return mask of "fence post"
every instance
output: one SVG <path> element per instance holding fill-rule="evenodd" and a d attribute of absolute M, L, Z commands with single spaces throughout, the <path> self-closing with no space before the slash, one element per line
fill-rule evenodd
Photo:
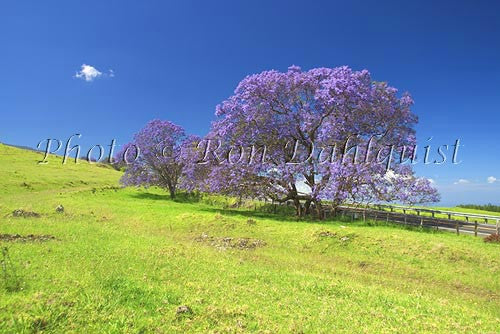
<path fill-rule="evenodd" d="M 476 221 L 475 219 L 474 233 L 475 237 L 477 237 L 478 225 L 477 219 Z"/>
<path fill-rule="evenodd" d="M 500 233 L 500 222 L 498 218 L 496 221 L 496 234 L 500 234 L 499 231 Z"/>
<path fill-rule="evenodd" d="M 459 223 L 457 219 L 456 224 L 456 232 L 458 236 L 459 234 Z"/>

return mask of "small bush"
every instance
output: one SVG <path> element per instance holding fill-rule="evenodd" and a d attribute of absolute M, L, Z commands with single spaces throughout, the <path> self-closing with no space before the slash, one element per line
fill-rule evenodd
<path fill-rule="evenodd" d="M 484 242 L 491 243 L 500 243 L 500 234 L 498 234 L 494 233 L 496 234 L 491 234 L 488 236 L 484 238 Z"/>
<path fill-rule="evenodd" d="M 490 203 L 485 205 L 465 204 L 461 204 L 456 207 L 458 207 L 470 209 L 482 210 L 494 212 L 500 212 L 500 206 L 498 205 L 494 205 Z"/>
<path fill-rule="evenodd" d="M 247 225 L 256 225 L 256 221 L 252 219 L 248 219 L 247 221 Z"/>

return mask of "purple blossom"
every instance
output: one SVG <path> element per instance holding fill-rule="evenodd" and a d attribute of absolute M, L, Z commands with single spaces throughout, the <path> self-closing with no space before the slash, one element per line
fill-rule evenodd
<path fill-rule="evenodd" d="M 187 137 L 184 130 L 179 126 L 168 121 L 154 120 L 148 123 L 145 127 L 136 134 L 131 142 L 123 146 L 121 150 L 116 156 L 115 160 L 126 168 L 123 176 L 120 181 L 123 185 L 150 186 L 157 186 L 163 188 L 168 189 L 173 199 L 180 184 L 181 186 L 184 175 L 184 169 L 186 165 L 186 155 L 183 154 L 182 147 L 199 138 Z"/>
<path fill-rule="evenodd" d="M 391 145 L 406 146 L 415 144 L 415 125 L 418 119 L 410 110 L 414 100 L 406 92 L 399 99 L 397 90 L 386 83 L 373 81 L 368 70 L 354 71 L 348 67 L 320 68 L 304 71 L 292 65 L 287 72 L 267 71 L 244 78 L 237 87 L 233 95 L 216 107 L 217 120 L 213 122 L 211 131 L 207 138 L 220 140 L 225 151 L 236 145 L 262 144 L 268 147 L 268 161 L 250 164 L 211 163 L 203 186 L 210 190 L 229 194 L 271 198 L 277 201 L 294 200 L 300 215 L 299 201 L 305 201 L 307 206 L 314 202 L 319 208 L 322 200 L 329 200 L 334 206 L 346 202 L 395 201 L 418 203 L 438 200 L 438 194 L 426 180 L 417 178 L 408 166 L 387 165 L 394 177 L 389 178 L 387 168 L 373 160 L 362 163 L 332 163 L 322 164 L 313 159 L 304 163 L 290 164 L 283 159 L 290 153 L 287 144 L 292 138 L 305 148 L 312 143 L 318 146 L 342 145 L 343 139 L 353 137 L 353 144 L 359 145 L 361 154 L 366 153 L 365 147 L 371 137 L 378 137 L 372 149 L 380 151 Z M 303 193 L 296 187 L 301 181 L 312 190 L 308 193 Z M 304 151 L 297 156 L 298 160 L 305 161 L 308 153 Z"/>

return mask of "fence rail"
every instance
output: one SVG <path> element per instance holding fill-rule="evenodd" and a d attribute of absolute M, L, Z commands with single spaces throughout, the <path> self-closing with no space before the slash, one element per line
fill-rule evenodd
<path fill-rule="evenodd" d="M 376 204 L 375 207 L 379 208 L 380 211 L 383 208 L 387 208 L 392 212 L 395 210 L 400 210 L 404 211 L 415 212 L 418 216 L 422 213 L 430 213 L 433 217 L 437 214 L 446 215 L 450 221 L 454 217 L 464 217 L 468 222 L 471 218 L 484 220 L 485 223 L 492 222 L 497 222 L 500 220 L 500 216 L 488 215 L 471 213 L 431 209 L 410 207 L 395 205 L 386 205 Z"/>
<path fill-rule="evenodd" d="M 451 231 L 454 231 L 458 234 L 463 233 L 474 234 L 475 236 L 499 233 L 500 225 L 497 218 L 496 224 L 483 223 L 479 223 L 477 219 L 475 221 L 440 218 L 433 216 L 428 216 L 391 211 L 379 210 L 368 208 L 358 208 L 343 206 L 337 209 L 337 214 L 350 216 L 353 219 L 365 219 L 381 220 L 413 226 L 417 226 L 426 227 Z M 331 215 L 331 212 L 325 211 L 326 216 Z"/>
<path fill-rule="evenodd" d="M 500 216 L 484 215 L 472 213 L 468 213 L 420 208 L 408 207 L 396 205 L 381 205 L 376 204 L 369 207 L 341 206 L 336 208 L 335 212 L 330 208 L 323 208 L 322 213 L 323 217 L 328 217 L 339 216 L 349 217 L 353 220 L 365 220 L 370 219 L 390 222 L 413 226 L 427 227 L 442 230 L 454 231 L 458 234 L 463 233 L 472 234 L 476 236 L 481 235 L 500 234 Z M 280 203 L 289 206 L 293 203 Z"/>

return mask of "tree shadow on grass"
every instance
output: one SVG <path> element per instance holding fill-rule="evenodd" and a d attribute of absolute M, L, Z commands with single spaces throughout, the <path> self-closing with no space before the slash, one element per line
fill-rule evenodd
<path fill-rule="evenodd" d="M 222 208 L 201 208 L 200 211 L 216 213 L 226 216 L 241 216 L 247 218 L 257 218 L 281 222 L 296 222 L 316 224 L 326 225 L 341 224 L 348 226 L 371 227 L 385 227 L 400 230 L 405 230 L 419 233 L 434 234 L 440 234 L 446 232 L 441 230 L 436 230 L 430 227 L 423 227 L 400 224 L 392 222 L 378 221 L 373 221 L 369 220 L 365 221 L 359 220 L 351 220 L 350 218 L 338 216 L 336 217 L 328 217 L 323 220 L 319 220 L 309 216 L 299 218 L 292 214 L 283 214 L 249 210 Z"/>
<path fill-rule="evenodd" d="M 176 194 L 176 196 L 173 200 L 169 194 L 161 194 L 146 192 L 139 192 L 141 193 L 136 193 L 129 195 L 132 197 L 138 199 L 154 200 L 169 201 L 181 203 L 195 203 L 200 202 L 201 198 L 199 195 L 193 194 L 182 193 Z"/>
<path fill-rule="evenodd" d="M 299 218 L 293 214 L 273 213 L 260 211 L 258 210 L 222 208 L 210 207 L 205 208 L 199 208 L 200 211 L 216 213 L 227 216 L 241 216 L 247 218 L 257 218 L 276 221 L 283 222 L 288 221 L 286 222 L 294 221 L 292 222 L 315 223 L 326 223 L 333 222 L 330 220 L 317 220 L 310 217 L 305 217 Z"/>
<path fill-rule="evenodd" d="M 227 216 L 239 216 L 247 218 L 251 218 L 271 220 L 279 222 L 296 222 L 322 224 L 342 223 L 347 225 L 369 227 L 385 227 L 403 230 L 433 234 L 444 232 L 440 230 L 438 231 L 429 227 L 423 227 L 399 224 L 394 222 L 376 221 L 369 220 L 365 221 L 359 220 L 352 220 L 347 216 L 343 217 L 339 216 L 335 217 L 329 217 L 323 220 L 319 220 L 309 216 L 298 218 L 294 214 L 286 213 L 276 213 L 259 210 L 215 207 L 204 207 L 197 209 L 200 211 L 218 213 Z M 154 200 L 167 201 L 179 203 L 198 203 L 202 201 L 202 197 L 196 194 L 182 193 L 177 194 L 175 199 L 171 199 L 170 194 L 160 194 L 145 192 L 130 194 L 131 197 L 138 199 Z"/>
<path fill-rule="evenodd" d="M 130 194 L 131 197 L 138 199 L 157 200 L 167 201 L 171 201 L 171 199 L 169 195 L 167 194 L 159 194 L 144 192 L 140 192 L 142 193 L 138 193 Z"/>
<path fill-rule="evenodd" d="M 422 226 L 406 224 L 388 221 L 380 221 L 368 220 L 364 221 L 360 220 L 356 220 L 347 222 L 355 226 L 368 227 L 384 227 L 410 231 L 422 233 L 433 234 L 440 234 L 446 232 L 445 230 L 436 230 L 435 228 L 428 226 Z"/>

